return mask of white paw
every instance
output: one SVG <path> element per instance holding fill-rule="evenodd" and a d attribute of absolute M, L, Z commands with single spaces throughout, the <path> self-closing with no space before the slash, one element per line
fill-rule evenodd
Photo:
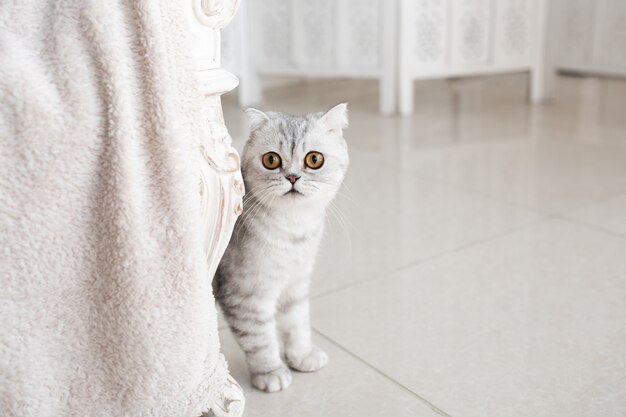
<path fill-rule="evenodd" d="M 289 387 L 292 381 L 291 371 L 285 366 L 283 365 L 275 370 L 265 373 L 251 373 L 251 379 L 252 385 L 258 389 L 267 392 L 275 392 L 284 390 Z"/>
<path fill-rule="evenodd" d="M 291 354 L 287 352 L 286 356 L 288 364 L 291 368 L 301 372 L 314 372 L 319 370 L 325 366 L 328 362 L 328 355 L 320 349 L 314 346 L 308 354 L 302 355 Z"/>

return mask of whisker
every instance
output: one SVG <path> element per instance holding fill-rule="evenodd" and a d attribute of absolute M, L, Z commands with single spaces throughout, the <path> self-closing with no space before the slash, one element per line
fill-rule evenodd
<path fill-rule="evenodd" d="M 329 204 L 329 208 L 331 208 L 336 215 L 342 226 L 350 238 L 350 230 L 355 230 L 355 227 L 343 212 L 340 207 L 336 205 L 332 200 Z"/>
<path fill-rule="evenodd" d="M 265 195 L 265 199 L 271 198 L 271 199 L 267 205 L 263 204 L 259 204 L 257 209 L 254 213 L 253 212 L 249 218 L 251 223 L 253 223 L 255 219 L 261 215 L 266 216 L 271 208 L 271 206 L 277 196 L 276 194 L 272 194 L 270 195 L 269 193 Z M 245 230 L 244 232 L 244 237 L 245 235 Z"/>
<path fill-rule="evenodd" d="M 347 239 L 350 250 L 352 249 L 352 243 L 351 236 L 349 232 L 346 224 L 336 206 L 331 203 L 328 207 L 330 213 L 335 219 L 339 225 L 342 232 L 344 232 L 345 236 Z"/>
<path fill-rule="evenodd" d="M 254 217 L 254 215 L 263 205 L 270 196 L 272 191 L 274 187 L 268 187 L 258 196 L 251 196 L 254 200 L 252 205 L 246 208 L 244 208 L 244 212 L 238 221 L 239 225 L 238 228 L 237 237 L 238 239 L 243 230 L 244 236 L 251 221 Z"/>

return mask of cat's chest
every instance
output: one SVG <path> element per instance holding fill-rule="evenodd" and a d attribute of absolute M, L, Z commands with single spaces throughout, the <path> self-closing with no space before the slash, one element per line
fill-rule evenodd
<path fill-rule="evenodd" d="M 323 224 L 319 225 L 312 225 L 306 226 L 298 225 L 287 227 L 280 231 L 281 238 L 285 244 L 289 246 L 290 250 L 297 254 L 306 254 L 311 252 L 311 250 L 317 248 L 323 231 Z"/>
<path fill-rule="evenodd" d="M 285 269 L 290 271 L 290 275 L 309 274 L 315 263 L 321 235 L 316 231 L 312 231 L 304 234 L 294 233 L 289 234 L 285 241 L 286 245 L 285 250 L 275 256 L 282 258 Z"/>
<path fill-rule="evenodd" d="M 319 222 L 303 222 L 298 223 L 292 222 L 285 222 L 277 225 L 273 228 L 272 239 L 277 243 L 276 248 L 280 250 L 283 256 L 287 256 L 295 261 L 313 260 L 322 235 L 323 231 L 323 221 Z"/>

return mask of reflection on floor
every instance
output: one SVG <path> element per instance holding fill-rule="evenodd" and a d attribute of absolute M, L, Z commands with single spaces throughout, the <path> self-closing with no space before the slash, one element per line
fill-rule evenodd
<path fill-rule="evenodd" d="M 554 101 L 549 105 L 528 106 L 525 75 L 421 83 L 416 86 L 416 113 L 410 118 L 378 116 L 376 84 L 362 81 L 325 81 L 277 90 L 268 95 L 263 108 L 299 113 L 322 110 L 342 101 L 349 101 L 351 127 L 346 133 L 352 160 L 349 176 L 337 202 L 346 219 L 330 216 L 313 283 L 313 322 L 316 340 L 330 355 L 329 367 L 316 374 L 296 374 L 291 389 L 280 394 L 263 394 L 251 388 L 242 354 L 225 327 L 221 329 L 223 349 L 232 371 L 247 392 L 247 417 L 366 416 L 412 417 L 419 416 L 593 416 L 626 416 L 626 81 L 559 77 Z M 224 99 L 225 117 L 238 149 L 242 148 L 244 121 L 231 96 Z"/>

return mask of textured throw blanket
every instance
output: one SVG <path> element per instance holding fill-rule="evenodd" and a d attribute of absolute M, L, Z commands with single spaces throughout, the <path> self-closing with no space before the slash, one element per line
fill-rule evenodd
<path fill-rule="evenodd" d="M 211 406 L 228 374 L 219 352 L 215 308 L 203 245 L 199 191 L 198 142 L 207 135 L 199 110 L 200 100 L 194 77 L 184 10 L 190 3 L 165 0 L 2 0 L 0 6 L 0 416 L 60 417 L 196 416 Z"/>

